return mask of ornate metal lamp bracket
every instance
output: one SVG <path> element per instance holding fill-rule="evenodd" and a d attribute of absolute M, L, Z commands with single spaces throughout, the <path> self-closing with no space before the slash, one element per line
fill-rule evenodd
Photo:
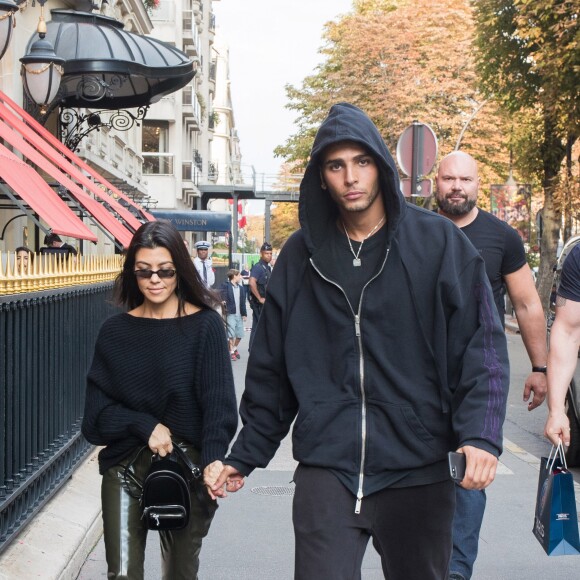
<path fill-rule="evenodd" d="M 81 115 L 78 109 L 68 108 L 62 108 L 59 116 L 61 139 L 66 146 L 73 151 L 77 151 L 80 143 L 88 134 L 95 130 L 99 131 L 103 127 L 113 128 L 119 131 L 126 131 L 131 129 L 135 125 L 140 126 L 140 122 L 144 120 L 150 106 L 142 106 L 137 109 L 137 114 L 133 114 L 127 110 L 108 110 L 90 111 Z M 105 123 L 102 119 L 101 115 L 106 113 L 111 115 Z"/>

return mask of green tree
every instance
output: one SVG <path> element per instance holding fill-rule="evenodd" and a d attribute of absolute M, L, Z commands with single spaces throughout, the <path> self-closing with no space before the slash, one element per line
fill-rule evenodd
<path fill-rule="evenodd" d="M 270 228 L 271 242 L 274 248 L 281 249 L 288 237 L 295 231 L 300 228 L 298 217 L 298 203 L 294 202 L 276 202 L 275 206 L 272 211 L 271 223 Z"/>
<path fill-rule="evenodd" d="M 472 57 L 473 26 L 472 11 L 469 0 L 441 0 L 435 10 L 431 0 L 360 0 L 355 2 L 353 12 L 326 26 L 323 46 L 320 51 L 325 58 L 313 75 L 305 78 L 300 87 L 287 86 L 288 108 L 297 113 L 296 132 L 274 151 L 277 155 L 304 167 L 317 129 L 332 104 L 341 101 L 348 101 L 365 110 L 377 125 L 390 149 L 394 151 L 399 136 L 405 127 L 415 119 L 430 124 L 437 135 L 441 154 L 446 154 L 452 150 L 465 123 L 485 99 L 478 87 L 474 61 Z M 490 99 L 470 124 L 460 146 L 478 159 L 484 184 L 503 182 L 508 174 L 509 151 L 507 135 L 510 131 L 511 121 L 494 100 Z"/>
<path fill-rule="evenodd" d="M 476 40 L 477 51 L 476 64 L 484 93 L 495 97 L 512 112 L 523 115 L 524 123 L 519 127 L 516 151 L 530 177 L 539 181 L 543 187 L 544 203 L 542 213 L 544 226 L 541 242 L 541 258 L 538 289 L 543 302 L 547 306 L 551 285 L 551 267 L 555 260 L 561 221 L 562 204 L 556 195 L 561 184 L 563 161 L 579 136 L 579 117 L 580 99 L 578 91 L 580 68 L 580 35 L 578 6 L 576 2 L 565 0 L 478 0 L 473 2 L 477 33 Z"/>

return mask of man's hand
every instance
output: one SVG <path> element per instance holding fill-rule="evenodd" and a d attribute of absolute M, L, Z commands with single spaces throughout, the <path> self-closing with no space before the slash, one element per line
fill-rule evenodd
<path fill-rule="evenodd" d="M 544 435 L 552 442 L 552 444 L 557 446 L 561 440 L 564 446 L 568 447 L 570 444 L 570 423 L 568 418 L 564 409 L 554 412 L 550 411 L 545 427 Z"/>
<path fill-rule="evenodd" d="M 457 452 L 466 454 L 466 473 L 464 479 L 460 482 L 461 487 L 467 489 L 480 490 L 486 488 L 494 481 L 498 460 L 494 455 L 484 450 L 471 446 L 465 446 L 457 449 Z"/>
<path fill-rule="evenodd" d="M 541 405 L 546 398 L 547 390 L 547 378 L 545 373 L 539 372 L 532 372 L 527 378 L 524 389 L 523 398 L 524 402 L 528 402 L 531 394 L 533 391 L 533 398 L 528 404 L 528 411 L 531 411 Z"/>
<path fill-rule="evenodd" d="M 204 482 L 207 487 L 209 495 L 213 499 L 228 497 L 226 492 L 236 492 L 244 486 L 244 476 L 231 466 L 225 465 L 220 461 L 216 460 L 204 469 Z"/>
<path fill-rule="evenodd" d="M 171 432 L 167 427 L 160 423 L 158 423 L 155 427 L 148 441 L 148 445 L 152 452 L 159 454 L 160 457 L 164 457 L 168 454 L 172 452 L 173 447 L 171 437 Z"/>

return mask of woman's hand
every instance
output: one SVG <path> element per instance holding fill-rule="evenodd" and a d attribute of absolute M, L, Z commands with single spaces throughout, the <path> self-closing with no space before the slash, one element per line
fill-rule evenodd
<path fill-rule="evenodd" d="M 153 453 L 159 454 L 160 457 L 164 457 L 168 454 L 172 452 L 173 446 L 171 438 L 171 432 L 167 427 L 160 423 L 158 423 L 155 427 L 149 439 L 148 444 L 149 447 Z"/>
<path fill-rule="evenodd" d="M 203 475 L 204 479 L 204 484 L 210 488 L 214 485 L 220 474 L 223 468 L 223 463 L 219 460 L 215 460 L 215 461 L 205 467 Z"/>
<path fill-rule="evenodd" d="M 234 468 L 230 466 L 224 466 L 221 461 L 217 460 L 207 466 L 204 470 L 204 482 L 212 499 L 222 498 L 227 497 L 226 490 L 230 492 L 235 492 L 242 488 L 244 484 L 244 477 Z"/>

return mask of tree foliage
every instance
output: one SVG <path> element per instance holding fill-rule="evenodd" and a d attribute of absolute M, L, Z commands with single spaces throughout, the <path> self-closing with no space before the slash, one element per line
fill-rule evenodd
<path fill-rule="evenodd" d="M 545 305 L 551 290 L 551 268 L 556 256 L 564 200 L 569 198 L 569 192 L 560 192 L 563 183 L 573 188 L 570 169 L 566 171 L 563 161 L 579 136 L 580 100 L 578 90 L 580 70 L 580 33 L 578 3 L 567 0 L 478 0 L 473 2 L 477 32 L 476 41 L 477 50 L 476 63 L 482 89 L 487 95 L 492 95 L 523 120 L 517 128 L 517 152 L 522 167 L 541 182 L 544 194 L 543 215 L 544 225 L 541 243 L 541 255 L 539 291 Z"/>
<path fill-rule="evenodd" d="M 271 242 L 274 248 L 281 249 L 288 237 L 295 231 L 300 228 L 298 217 L 298 204 L 295 202 L 277 202 L 272 210 L 272 216 L 270 229 L 271 233 Z"/>
<path fill-rule="evenodd" d="M 579 135 L 580 11 L 576 0 L 442 0 L 436 3 L 426 0 L 354 0 L 352 12 L 326 25 L 321 53 L 325 58 L 312 75 L 305 78 L 300 86 L 287 86 L 288 108 L 297 113 L 296 132 L 274 152 L 290 162 L 304 167 L 317 129 L 332 104 L 346 100 L 365 110 L 377 125 L 392 152 L 403 129 L 414 119 L 430 124 L 438 137 L 440 154 L 444 155 L 455 147 L 458 135 L 463 135 L 460 145 L 479 161 L 484 193 L 490 183 L 503 183 L 507 176 L 511 151 L 514 155 L 514 170 L 518 180 L 532 183 L 534 191 L 542 190 L 543 236 L 541 242 L 540 294 L 546 299 L 551 289 L 550 277 L 559 235 L 562 208 L 571 214 L 577 206 L 574 196 L 578 189 L 578 156 L 573 153 Z M 485 196 L 480 196 L 480 204 L 486 207 Z"/>
<path fill-rule="evenodd" d="M 288 161 L 305 165 L 317 128 L 334 102 L 348 101 L 362 108 L 376 123 L 390 149 L 394 152 L 398 138 L 406 126 L 416 119 L 429 124 L 437 134 L 441 154 L 447 153 L 455 147 L 457 138 L 466 122 L 484 99 L 478 88 L 474 64 L 471 54 L 473 23 L 469 0 L 442 0 L 435 6 L 428 0 L 360 0 L 354 2 L 354 11 L 327 25 L 324 36 L 325 43 L 320 52 L 326 57 L 314 74 L 304 79 L 301 87 L 287 86 L 288 108 L 297 113 L 296 132 L 275 153 Z M 480 160 L 484 183 L 489 184 L 507 178 L 509 128 L 511 122 L 491 98 L 470 125 L 460 146 Z"/>

